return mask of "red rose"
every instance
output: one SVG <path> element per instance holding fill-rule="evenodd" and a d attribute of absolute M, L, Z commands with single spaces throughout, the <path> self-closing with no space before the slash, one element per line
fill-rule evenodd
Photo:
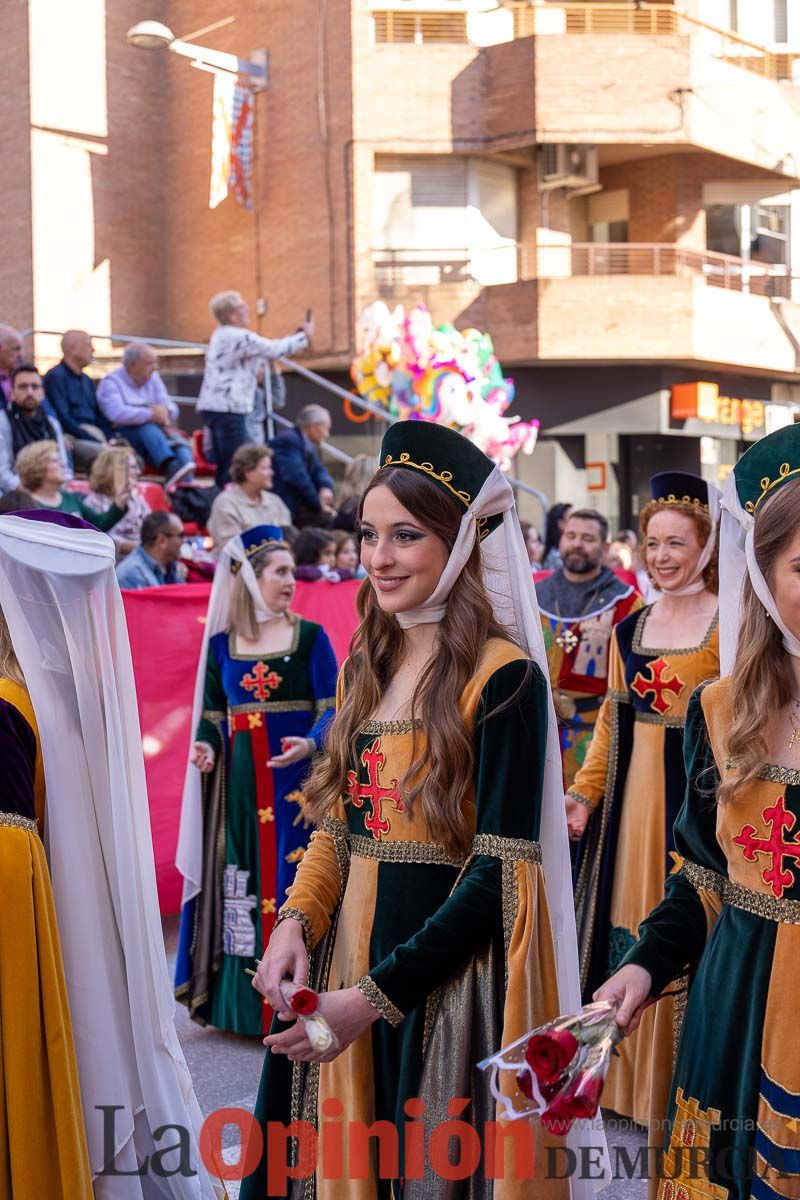
<path fill-rule="evenodd" d="M 533 1100 L 532 1081 L 530 1072 L 523 1069 L 516 1074 L 516 1083 L 518 1088 L 527 1099 Z"/>
<path fill-rule="evenodd" d="M 525 1052 L 526 1060 L 540 1082 L 552 1083 L 571 1062 L 578 1048 L 577 1038 L 567 1030 L 552 1030 L 546 1033 L 533 1035 L 529 1040 Z"/>
<path fill-rule="evenodd" d="M 553 1081 L 546 1083 L 541 1080 L 537 1080 L 540 1095 L 545 1102 L 550 1102 L 564 1085 L 565 1077 L 563 1074 L 558 1076 Z M 533 1099 L 533 1092 L 531 1075 L 528 1070 L 523 1069 L 516 1074 L 516 1082 L 519 1089 L 528 1099 Z"/>
<path fill-rule="evenodd" d="M 299 987 L 291 997 L 290 1004 L 292 1011 L 301 1016 L 310 1016 L 316 1012 L 319 1004 L 319 997 L 317 993 L 310 989 L 305 987 Z"/>
<path fill-rule="evenodd" d="M 598 1108 L 603 1088 L 604 1081 L 596 1075 L 583 1073 L 573 1082 L 567 1092 L 562 1098 L 562 1103 L 573 1118 L 581 1119 L 594 1117 Z"/>

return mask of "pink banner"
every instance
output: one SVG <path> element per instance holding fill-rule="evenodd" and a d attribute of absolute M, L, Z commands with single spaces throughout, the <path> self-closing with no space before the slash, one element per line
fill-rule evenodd
<path fill-rule="evenodd" d="M 152 831 L 161 913 L 176 913 L 180 908 L 181 879 L 174 866 L 182 791 L 191 734 L 191 714 L 195 677 L 210 589 L 210 584 L 189 584 L 179 586 L 123 591 L 134 668 L 147 779 Z M 345 657 L 356 625 L 355 597 L 359 584 L 353 581 L 336 584 L 323 582 L 298 582 L 293 609 L 303 616 L 324 626 L 340 664 Z"/>

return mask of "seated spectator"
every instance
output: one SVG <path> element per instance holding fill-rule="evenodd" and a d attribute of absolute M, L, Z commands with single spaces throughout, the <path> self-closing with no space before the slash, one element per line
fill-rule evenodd
<path fill-rule="evenodd" d="M 14 328 L 8 325 L 0 325 L 0 411 L 6 408 L 11 402 L 12 383 L 11 378 L 13 372 L 20 363 L 22 356 L 22 342 L 20 333 Z"/>
<path fill-rule="evenodd" d="M 6 410 L 0 412 L 0 491 L 4 492 L 19 487 L 20 481 L 14 463 L 21 449 L 27 445 L 45 440 L 55 442 L 65 470 L 65 478 L 71 476 L 68 453 L 60 423 L 57 418 L 47 412 L 44 405 L 45 396 L 42 379 L 36 367 L 30 364 L 23 364 L 13 369 L 11 403 Z"/>
<path fill-rule="evenodd" d="M 332 527 L 354 533 L 358 509 L 362 495 L 378 468 L 377 460 L 373 457 L 365 454 L 359 454 L 354 456 L 346 466 L 342 483 L 339 489 L 339 500 L 337 514 Z"/>
<path fill-rule="evenodd" d="M 129 500 L 129 492 L 123 490 L 114 498 L 114 502 L 106 513 L 101 514 L 88 507 L 80 494 L 61 490 L 65 479 L 65 468 L 56 443 L 52 440 L 44 440 L 24 446 L 17 455 L 16 468 L 22 487 L 29 491 L 35 502 L 35 507 L 50 509 L 78 516 L 102 530 L 107 531 L 125 516 Z"/>
<path fill-rule="evenodd" d="M 336 543 L 332 533 L 325 529 L 306 527 L 298 533 L 292 544 L 292 551 L 296 561 L 295 577 L 300 580 L 311 581 L 322 579 L 328 579 L 335 582 L 339 582 L 339 576 L 335 569 L 336 551 Z"/>
<path fill-rule="evenodd" d="M 531 523 L 523 520 L 520 525 L 527 553 L 532 570 L 539 569 L 544 555 L 544 544 L 537 528 Z"/>
<path fill-rule="evenodd" d="M 44 385 L 46 396 L 52 410 L 58 418 L 69 441 L 76 470 L 87 472 L 112 433 L 112 427 L 99 408 L 94 383 L 83 369 L 93 361 L 93 346 L 90 334 L 79 330 L 68 330 L 61 339 L 62 360 L 44 375 Z"/>
<path fill-rule="evenodd" d="M 21 488 L 16 488 L 0 496 L 0 515 L 4 515 L 19 512 L 32 510 L 37 507 L 36 502 L 31 494 L 27 491 Z"/>
<path fill-rule="evenodd" d="M 178 406 L 171 400 L 157 371 L 157 357 L 153 348 L 145 343 L 131 343 L 124 349 L 121 366 L 108 374 L 99 384 L 97 394 L 100 409 L 112 426 L 115 435 L 124 438 L 144 461 L 163 473 L 167 489 L 173 486 L 181 479 L 190 478 L 194 471 L 194 462 L 191 448 L 169 424 L 177 420 Z"/>
<path fill-rule="evenodd" d="M 304 526 L 329 527 L 337 514 L 333 504 L 333 481 L 318 458 L 317 450 L 330 434 L 331 422 L 329 413 L 319 405 L 313 404 L 305 407 L 298 414 L 294 428 L 279 435 L 269 443 L 273 451 L 274 490 L 287 505 L 292 515 L 293 524 L 300 528 Z"/>
<path fill-rule="evenodd" d="M 355 535 L 343 530 L 334 530 L 333 535 L 336 549 L 334 566 L 340 580 L 353 579 L 362 579 L 366 577 L 366 573 L 361 565 L 359 549 Z"/>
<path fill-rule="evenodd" d="M 152 511 L 144 520 L 141 529 L 141 544 L 126 557 L 117 567 L 117 577 L 121 588 L 133 589 L 185 583 L 185 573 L 178 561 L 183 540 L 183 526 L 176 514 L 160 510 Z"/>
<path fill-rule="evenodd" d="M 92 464 L 90 479 L 90 491 L 84 498 L 85 505 L 98 513 L 105 513 L 113 506 L 115 490 L 115 479 L 120 461 L 124 464 L 131 493 L 127 511 L 122 519 L 108 531 L 116 546 L 118 562 L 139 546 L 141 538 L 141 527 L 144 520 L 151 511 L 149 504 L 136 488 L 140 473 L 138 460 L 131 450 L 126 447 L 103 448 Z"/>
<path fill-rule="evenodd" d="M 313 321 L 302 322 L 295 334 L 276 340 L 266 339 L 246 328 L 249 321 L 249 309 L 239 292 L 225 291 L 214 296 L 209 305 L 212 315 L 218 324 L 211 336 L 205 359 L 205 372 L 196 408 L 211 431 L 217 468 L 216 483 L 221 488 L 228 482 L 230 465 L 235 449 L 253 439 L 248 433 L 247 420 L 253 413 L 260 364 L 282 356 L 294 354 L 306 348 L 313 333 Z"/>
<path fill-rule="evenodd" d="M 216 554 L 234 536 L 258 525 L 288 526 L 292 524 L 290 512 L 282 500 L 270 490 L 273 484 L 272 451 L 264 444 L 244 444 L 235 451 L 230 464 L 230 474 L 232 481 L 214 500 L 207 526 L 214 543 Z"/>

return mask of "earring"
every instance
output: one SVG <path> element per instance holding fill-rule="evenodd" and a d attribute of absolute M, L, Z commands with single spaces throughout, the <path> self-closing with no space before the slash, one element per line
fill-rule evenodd
<path fill-rule="evenodd" d="M 764 609 L 764 614 L 768 621 L 772 621 L 772 617 L 769 611 L 765 608 Z"/>

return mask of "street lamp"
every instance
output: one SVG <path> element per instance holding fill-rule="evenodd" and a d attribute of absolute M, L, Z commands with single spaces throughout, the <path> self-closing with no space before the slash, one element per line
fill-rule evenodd
<path fill-rule="evenodd" d="M 255 52 L 252 59 L 243 59 L 234 54 L 215 50 L 176 38 L 168 26 L 153 20 L 142 20 L 129 29 L 126 35 L 127 42 L 135 47 L 148 50 L 166 49 L 191 60 L 193 66 L 199 69 L 245 76 L 251 87 L 259 91 L 268 86 L 267 50 Z"/>

